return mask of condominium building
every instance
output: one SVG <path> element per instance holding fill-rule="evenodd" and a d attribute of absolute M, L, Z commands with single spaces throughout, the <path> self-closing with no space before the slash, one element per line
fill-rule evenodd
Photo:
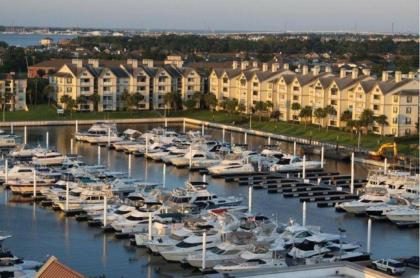
<path fill-rule="evenodd" d="M 1 110 L 12 111 L 27 110 L 26 98 L 27 80 L 25 76 L 20 75 L 13 73 L 8 73 L 6 74 L 0 74 L 0 92 Z"/>
<path fill-rule="evenodd" d="M 177 60 L 176 64 L 164 64 L 160 66 L 154 66 L 154 62 L 149 59 L 145 59 L 140 63 L 135 59 L 129 59 L 123 62 L 109 61 L 100 61 L 96 59 L 90 59 L 86 62 L 75 58 L 71 63 L 64 64 L 57 72 L 51 80 L 56 89 L 56 95 L 57 101 L 60 105 L 62 96 L 66 95 L 76 100 L 84 97 L 84 102 L 78 101 L 78 105 L 77 109 L 91 111 L 94 109 L 94 103 L 91 99 L 92 94 L 98 93 L 99 98 L 98 111 L 113 111 L 126 108 L 124 98 L 127 95 L 139 94 L 142 96 L 137 106 L 138 109 L 165 109 L 164 96 L 169 93 L 174 93 L 179 94 L 180 98 L 184 100 L 191 98 L 194 93 L 201 91 L 201 76 L 195 69 L 186 67 L 177 67 L 177 65 L 183 65 Z"/>
<path fill-rule="evenodd" d="M 336 113 L 320 120 L 313 116 L 311 120 L 313 124 L 326 125 L 339 128 L 347 125 L 341 118 L 342 113 L 347 110 L 351 111 L 353 120 L 359 119 L 363 110 L 368 109 L 372 110 L 375 116 L 386 115 L 389 124 L 382 127 L 375 123 L 373 127 L 373 132 L 389 135 L 400 136 L 411 134 L 418 132 L 416 126 L 418 122 L 419 82 L 415 77 L 414 73 L 409 73 L 404 80 L 401 72 L 395 72 L 392 79 L 389 72 L 384 72 L 380 79 L 373 78 L 367 69 L 360 70 L 356 67 L 348 75 L 345 69 L 341 69 L 339 74 L 334 74 L 329 66 L 322 73 L 320 67 L 315 67 L 310 70 L 307 66 L 303 66 L 301 71 L 297 73 L 290 70 L 286 63 L 281 67 L 276 63 L 268 64 L 264 62 L 261 66 L 255 62 L 251 63 L 245 61 L 241 62 L 233 62 L 231 68 L 214 68 L 209 77 L 209 91 L 215 94 L 219 101 L 229 98 L 233 98 L 246 106 L 246 112 L 251 113 L 257 101 L 269 102 L 273 103 L 272 111 L 279 111 L 279 119 L 286 121 L 298 121 L 302 120 L 299 116 L 300 109 L 293 104 L 298 103 L 301 107 L 310 106 L 314 112 L 317 108 L 324 108 L 330 105 L 335 109 Z"/>

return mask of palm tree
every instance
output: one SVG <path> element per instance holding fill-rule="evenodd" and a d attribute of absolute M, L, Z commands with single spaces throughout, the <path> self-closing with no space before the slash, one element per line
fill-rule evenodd
<path fill-rule="evenodd" d="M 63 95 L 62 97 L 61 95 L 60 102 L 66 106 L 65 109 L 67 109 L 67 106 L 70 99 L 73 99 L 68 95 Z"/>
<path fill-rule="evenodd" d="M 366 132 L 367 134 L 369 129 L 369 128 L 374 122 L 374 113 L 372 110 L 368 109 L 364 109 L 361 114 L 359 119 L 361 126 L 365 128 Z"/>
<path fill-rule="evenodd" d="M 203 99 L 206 107 L 214 111 L 218 103 L 218 101 L 216 95 L 212 93 L 208 93 L 206 94 L 205 94 Z"/>
<path fill-rule="evenodd" d="M 121 96 L 121 100 L 123 103 L 124 109 L 130 110 L 129 109 L 129 103 L 130 95 L 126 89 L 122 94 Z"/>
<path fill-rule="evenodd" d="M 352 120 L 352 111 L 348 110 L 344 110 L 340 117 L 340 119 L 341 121 L 346 122 L 346 126 L 348 126 L 347 123 Z"/>
<path fill-rule="evenodd" d="M 255 109 L 256 111 L 259 115 L 259 121 L 261 121 L 262 117 L 262 113 L 267 111 L 267 104 L 266 102 L 258 101 L 255 104 Z"/>
<path fill-rule="evenodd" d="M 242 102 L 241 101 L 238 105 L 237 109 L 240 114 L 240 117 L 242 121 L 242 114 L 246 112 L 246 107 L 244 103 Z"/>
<path fill-rule="evenodd" d="M 195 107 L 196 109 L 196 101 L 193 99 L 188 99 L 183 102 L 183 107 L 184 105 L 185 109 L 189 111 L 194 110 Z"/>
<path fill-rule="evenodd" d="M 143 95 L 140 93 L 134 93 L 132 96 L 131 94 L 132 102 L 133 103 L 137 110 L 139 110 L 139 103 L 143 101 L 145 99 L 144 95 Z"/>
<path fill-rule="evenodd" d="M 271 110 L 274 106 L 273 102 L 269 101 L 266 101 L 266 106 L 267 110 Z"/>
<path fill-rule="evenodd" d="M 46 95 L 48 99 L 48 106 L 50 106 L 51 102 L 51 93 L 55 92 L 54 91 L 54 87 L 51 85 L 50 84 L 46 85 L 43 89 L 44 96 L 45 95 Z"/>
<path fill-rule="evenodd" d="M 295 116 L 297 112 L 297 111 L 301 110 L 301 105 L 299 103 L 295 102 L 293 104 L 292 102 L 291 108 L 294 112 Z"/>
<path fill-rule="evenodd" d="M 319 128 L 320 130 L 322 125 L 323 127 L 323 120 L 327 115 L 326 111 L 322 108 L 316 108 L 314 112 L 314 116 L 318 119 L 319 123 Z M 322 123 L 321 121 L 322 119 Z"/>
<path fill-rule="evenodd" d="M 164 95 L 164 99 L 165 109 L 167 108 L 165 107 L 169 107 L 169 109 L 177 109 L 179 107 L 178 102 L 178 100 L 177 93 L 173 92 L 169 92 Z"/>
<path fill-rule="evenodd" d="M 201 108 L 202 105 L 201 105 L 203 101 L 203 95 L 202 93 L 197 91 L 196 93 L 195 91 L 192 97 L 192 98 L 194 101 L 196 105 L 194 106 L 200 108 Z"/>
<path fill-rule="evenodd" d="M 80 107 L 82 104 L 86 104 L 88 100 L 88 97 L 84 96 L 78 96 L 76 99 L 75 103 L 78 107 L 80 109 L 82 108 Z"/>
<path fill-rule="evenodd" d="M 72 118 L 72 116 L 73 110 L 76 104 L 74 99 L 73 98 L 69 98 L 66 105 L 66 108 L 69 112 L 70 110 L 70 114 Z"/>
<path fill-rule="evenodd" d="M 328 117 L 327 130 L 328 132 L 328 128 L 330 123 L 330 118 L 331 116 L 335 116 L 337 115 L 337 111 L 336 111 L 335 107 L 334 107 L 331 105 L 327 105 L 324 109 L 327 116 Z"/>
<path fill-rule="evenodd" d="M 229 99 L 227 103 L 227 107 L 226 108 L 229 113 L 233 114 L 235 112 L 238 105 L 238 100 L 236 99 Z"/>
<path fill-rule="evenodd" d="M 383 138 L 384 134 L 384 130 L 385 126 L 389 125 L 388 121 L 387 120 L 387 116 L 385 115 L 380 115 L 376 117 L 375 118 L 375 122 L 379 125 L 381 126 L 381 135 Z"/>
<path fill-rule="evenodd" d="M 89 96 L 89 100 L 93 103 L 94 109 L 95 112 L 96 110 L 96 113 L 99 109 L 100 96 L 99 95 L 97 92 L 94 92 L 93 94 Z"/>
<path fill-rule="evenodd" d="M 310 106 L 304 106 L 306 107 L 302 108 L 299 114 L 299 118 L 300 117 L 304 119 L 305 127 L 307 127 L 308 117 L 310 121 L 311 117 L 312 117 L 312 107 Z"/>

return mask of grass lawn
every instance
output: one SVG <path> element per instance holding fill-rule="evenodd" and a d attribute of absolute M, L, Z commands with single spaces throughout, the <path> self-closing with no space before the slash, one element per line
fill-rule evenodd
<path fill-rule="evenodd" d="M 144 118 L 161 117 L 163 113 L 156 111 L 129 112 L 125 111 L 117 112 L 74 112 L 71 116 L 68 112 L 64 115 L 57 115 L 55 107 L 46 105 L 39 105 L 30 108 L 30 111 L 6 112 L 6 121 L 33 121 L 56 120 L 89 120 L 96 119 L 100 120 L 105 119 Z M 324 142 L 335 143 L 351 146 L 357 146 L 357 136 L 341 130 L 331 129 L 328 131 L 324 128 L 320 130 L 318 126 L 308 126 L 306 127 L 302 124 L 286 122 L 263 121 L 259 121 L 258 117 L 253 117 L 252 122 L 252 128 L 258 130 L 280 134 L 316 140 Z M 249 127 L 249 119 L 238 114 L 230 114 L 226 112 L 213 112 L 205 110 L 198 110 L 194 111 L 180 111 L 168 113 L 168 116 L 177 117 L 187 117 L 196 119 L 216 122 L 226 124 L 230 124 L 243 127 Z M 419 136 L 413 136 L 408 138 L 397 138 L 399 152 L 408 155 L 418 157 L 418 150 Z M 367 149 L 377 149 L 379 145 L 385 142 L 391 142 L 395 139 L 392 137 L 383 137 L 372 134 L 362 136 L 361 143 L 361 147 Z"/>

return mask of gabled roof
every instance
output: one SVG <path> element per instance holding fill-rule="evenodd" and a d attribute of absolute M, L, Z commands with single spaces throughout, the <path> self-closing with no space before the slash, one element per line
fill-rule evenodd
<path fill-rule="evenodd" d="M 383 81 L 378 81 L 378 85 L 381 90 L 384 94 L 388 93 L 412 81 L 413 80 L 407 79 L 405 79 L 401 81 L 397 83 L 396 84 L 395 80 Z"/>
<path fill-rule="evenodd" d="M 229 78 L 233 78 L 239 75 L 240 75 L 241 71 L 239 68 L 237 69 L 226 69 L 225 72 Z"/>
<path fill-rule="evenodd" d="M 176 78 L 182 75 L 182 74 L 178 68 L 174 67 L 171 65 L 164 65 L 163 68 L 168 72 L 171 77 Z"/>
<path fill-rule="evenodd" d="M 418 89 L 405 89 L 400 91 L 399 91 L 395 93 L 395 95 L 412 96 L 419 96 L 420 92 L 420 90 Z"/>
<path fill-rule="evenodd" d="M 296 75 L 296 77 L 301 86 L 303 86 L 310 83 L 320 76 L 318 75 L 314 75 L 311 73 L 312 74 L 300 75 Z"/>
<path fill-rule="evenodd" d="M 126 78 L 130 77 L 128 75 L 122 68 L 118 67 L 109 67 L 110 71 L 114 74 L 119 78 Z"/>
<path fill-rule="evenodd" d="M 372 79 L 373 80 L 365 80 L 360 82 L 360 83 L 362 87 L 365 92 L 370 92 L 373 88 L 376 85 L 377 81 Z"/>
<path fill-rule="evenodd" d="M 334 81 L 334 77 L 332 76 L 326 76 L 324 77 L 320 77 L 319 80 L 321 84 L 322 87 L 325 88 L 329 87 L 332 83 Z"/>
<path fill-rule="evenodd" d="M 291 84 L 296 76 L 296 74 L 286 74 L 282 76 L 284 79 L 286 84 Z"/>
<path fill-rule="evenodd" d="M 44 265 L 40 268 L 38 272 L 36 273 L 35 278 L 58 278 L 56 277 L 65 278 L 82 278 L 86 277 L 70 268 L 59 262 L 57 258 L 53 256 L 51 256 Z"/>

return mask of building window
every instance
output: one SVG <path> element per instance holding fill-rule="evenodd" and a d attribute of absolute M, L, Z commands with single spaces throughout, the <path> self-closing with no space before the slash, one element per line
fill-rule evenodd
<path fill-rule="evenodd" d="M 338 90 L 336 89 L 338 88 L 331 88 L 331 95 L 335 95 L 334 96 L 336 95 Z"/>
<path fill-rule="evenodd" d="M 223 83 L 228 83 L 228 78 L 224 77 L 223 79 Z"/>
<path fill-rule="evenodd" d="M 398 107 L 393 107 L 393 113 L 398 113 Z"/>
<path fill-rule="evenodd" d="M 411 130 L 409 129 L 405 129 L 405 135 L 410 135 L 411 134 Z"/>
<path fill-rule="evenodd" d="M 146 76 L 138 76 L 138 80 L 137 78 L 138 82 L 146 82 Z"/>
<path fill-rule="evenodd" d="M 163 86 L 158 86 L 158 90 L 160 91 L 164 91 L 165 89 L 165 87 Z"/>
<path fill-rule="evenodd" d="M 253 82 L 253 86 L 256 87 L 258 86 L 258 82 Z"/>
<path fill-rule="evenodd" d="M 379 106 L 375 104 L 374 106 L 373 104 L 373 110 L 379 110 Z"/>
<path fill-rule="evenodd" d="M 67 78 L 66 81 L 68 84 L 72 83 L 72 78 Z"/>
<path fill-rule="evenodd" d="M 166 78 L 165 76 L 160 76 L 158 79 L 159 82 L 165 82 Z"/>
<path fill-rule="evenodd" d="M 412 96 L 407 96 L 407 103 L 411 103 L 412 101 Z"/>
<path fill-rule="evenodd" d="M 85 78 L 81 80 L 82 82 L 86 83 L 90 82 L 90 79 L 89 78 Z M 109 81 L 109 79 L 104 79 L 104 83 L 105 82 Z"/>
<path fill-rule="evenodd" d="M 393 100 L 393 102 L 398 102 L 398 96 L 396 95 L 394 95 Z"/>
<path fill-rule="evenodd" d="M 253 91 L 253 96 L 258 96 L 258 91 Z"/>
<path fill-rule="evenodd" d="M 293 96 L 293 100 L 296 101 L 300 100 L 299 99 L 299 97 L 297 96 Z"/>
<path fill-rule="evenodd" d="M 241 79 L 240 82 L 241 86 L 245 86 L 246 84 L 246 80 L 245 79 Z"/>
<path fill-rule="evenodd" d="M 374 100 L 379 100 L 380 99 L 380 95 L 374 94 L 376 95 L 373 95 Z"/>
<path fill-rule="evenodd" d="M 145 91 L 146 87 L 144 86 L 138 86 L 137 89 L 137 91 Z"/>
<path fill-rule="evenodd" d="M 392 122 L 394 123 L 392 124 L 397 124 L 398 122 L 398 118 L 394 117 L 396 118 L 393 118 Z"/>
<path fill-rule="evenodd" d="M 411 118 L 407 117 L 405 120 L 406 125 L 407 124 L 411 124 Z"/>
<path fill-rule="evenodd" d="M 406 107 L 406 114 L 411 114 L 411 107 Z"/>
<path fill-rule="evenodd" d="M 72 88 L 71 87 L 67 87 L 66 90 L 67 93 L 71 93 L 72 92 Z"/>
<path fill-rule="evenodd" d="M 194 87 L 192 86 L 188 86 L 187 89 L 189 91 L 193 91 Z"/>
<path fill-rule="evenodd" d="M 228 90 L 228 88 L 227 87 L 223 87 L 223 92 L 227 92 Z"/>
<path fill-rule="evenodd" d="M 337 105 L 337 100 L 331 100 L 330 104 L 331 102 L 331 105 Z"/>
<path fill-rule="evenodd" d="M 293 87 L 293 91 L 299 91 L 299 87 L 295 86 Z"/>

